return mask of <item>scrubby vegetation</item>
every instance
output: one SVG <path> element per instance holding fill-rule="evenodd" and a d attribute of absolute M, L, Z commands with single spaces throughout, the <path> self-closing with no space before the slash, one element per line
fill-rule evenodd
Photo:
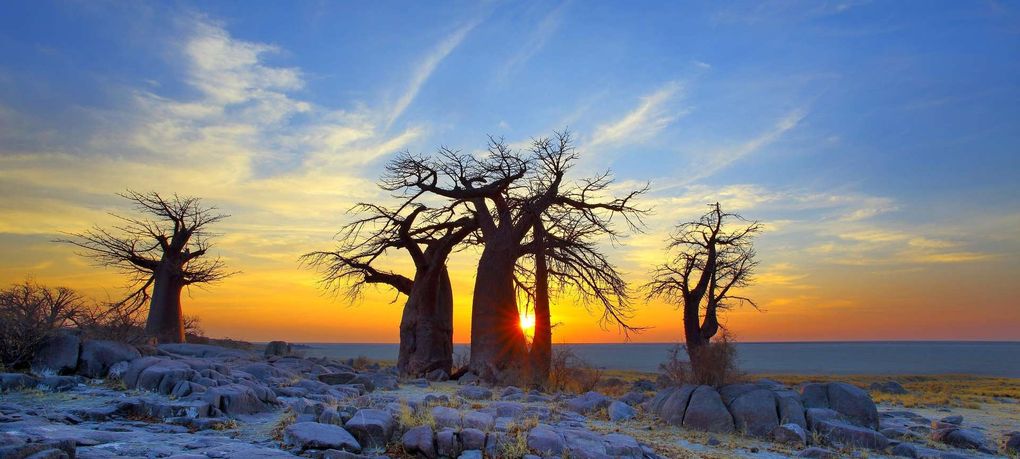
<path fill-rule="evenodd" d="M 22 369 L 28 366 L 32 359 L 35 351 L 46 338 L 62 331 L 79 334 L 82 338 L 108 340 L 134 344 L 146 344 L 152 340 L 145 330 L 145 323 L 139 308 L 122 302 L 107 302 L 88 299 L 72 289 L 61 287 L 49 287 L 30 280 L 8 286 L 0 292 L 0 368 L 13 369 Z M 185 316 L 184 325 L 190 342 L 238 348 L 250 348 L 252 344 L 241 341 L 204 338 L 198 316 Z"/>
<path fill-rule="evenodd" d="M 719 387 L 739 381 L 744 378 L 737 365 L 736 348 L 731 340 L 730 335 L 724 332 L 719 339 L 690 351 L 696 353 L 698 361 L 702 362 L 699 371 L 694 371 L 691 365 L 691 360 L 684 358 L 688 351 L 684 346 L 678 344 L 671 349 L 666 361 L 660 364 L 660 376 L 663 382 L 672 385 L 692 384 Z"/>

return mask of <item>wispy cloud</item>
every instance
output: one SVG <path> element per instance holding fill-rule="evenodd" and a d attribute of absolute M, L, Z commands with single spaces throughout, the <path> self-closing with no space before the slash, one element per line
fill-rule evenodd
<path fill-rule="evenodd" d="M 724 148 L 711 153 L 707 161 L 701 162 L 693 173 L 688 175 L 684 183 L 689 184 L 710 176 L 728 167 L 739 160 L 755 153 L 777 141 L 785 134 L 797 127 L 807 114 L 807 110 L 802 108 L 791 111 L 778 120 L 772 128 L 767 131 L 732 148 Z"/>
<path fill-rule="evenodd" d="M 412 77 L 407 88 L 391 109 L 386 125 L 387 129 L 400 117 L 417 96 L 422 87 L 442 61 L 461 44 L 467 35 L 480 23 L 482 19 L 475 19 L 462 25 L 446 37 L 436 46 L 429 51 L 412 73 Z"/>
<path fill-rule="evenodd" d="M 551 37 L 555 34 L 559 27 L 565 10 L 570 2 L 565 0 L 546 14 L 515 53 L 508 59 L 497 72 L 496 79 L 500 82 L 504 81 L 521 67 L 543 48 Z"/>
<path fill-rule="evenodd" d="M 652 93 L 643 97 L 637 107 L 632 110 L 618 120 L 599 126 L 594 133 L 587 147 L 616 143 L 622 141 L 638 141 L 650 138 L 675 121 L 686 113 L 670 107 L 670 103 L 674 101 L 682 91 L 682 86 L 679 82 L 673 81 L 666 84 Z"/>

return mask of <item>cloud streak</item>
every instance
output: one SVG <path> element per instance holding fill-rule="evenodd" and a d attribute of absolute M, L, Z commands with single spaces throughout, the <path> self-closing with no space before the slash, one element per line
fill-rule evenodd
<path fill-rule="evenodd" d="M 564 13 L 570 1 L 563 1 L 544 16 L 516 53 L 513 54 L 497 72 L 497 81 L 503 82 L 511 75 L 523 66 L 546 45 L 550 38 L 558 31 Z"/>
<path fill-rule="evenodd" d="M 649 139 L 684 115 L 682 111 L 671 110 L 669 106 L 682 92 L 682 85 L 675 80 L 664 85 L 652 93 L 642 97 L 639 104 L 624 116 L 615 121 L 604 124 L 597 127 L 588 145 L 590 147 L 613 144 L 623 141 L 640 141 Z"/>
<path fill-rule="evenodd" d="M 386 124 L 387 129 L 400 117 L 416 98 L 422 87 L 443 60 L 460 45 L 469 33 L 480 23 L 482 19 L 475 19 L 461 26 L 447 36 L 436 46 L 427 53 L 412 73 L 412 77 L 407 88 L 391 109 Z"/>

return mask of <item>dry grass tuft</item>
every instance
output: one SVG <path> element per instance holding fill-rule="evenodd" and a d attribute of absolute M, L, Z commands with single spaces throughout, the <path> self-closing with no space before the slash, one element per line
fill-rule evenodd
<path fill-rule="evenodd" d="M 436 429 L 437 425 L 431 409 L 435 405 L 423 404 L 416 409 L 412 409 L 406 401 L 402 401 L 398 418 L 401 427 L 406 430 L 415 427 L 426 425 Z"/>
<path fill-rule="evenodd" d="M 274 440 L 282 442 L 283 440 L 285 429 L 296 421 L 297 417 L 297 413 L 291 409 L 287 408 L 276 423 L 271 430 L 271 436 Z"/>

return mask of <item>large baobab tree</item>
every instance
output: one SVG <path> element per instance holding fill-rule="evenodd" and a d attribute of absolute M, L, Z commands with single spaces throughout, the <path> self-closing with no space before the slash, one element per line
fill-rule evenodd
<path fill-rule="evenodd" d="M 453 293 L 446 263 L 451 251 L 477 228 L 471 216 L 456 216 L 455 208 L 430 209 L 407 201 L 397 212 L 372 204 L 361 204 L 354 209 L 367 215 L 347 225 L 339 233 L 340 244 L 334 251 L 310 252 L 302 260 L 323 270 L 323 281 L 329 289 L 344 292 L 352 300 L 356 299 L 365 285 L 374 284 L 386 285 L 407 297 L 402 313 L 398 362 L 398 371 L 405 376 L 420 376 L 439 369 L 449 375 L 452 371 L 453 333 Z M 409 254 L 415 269 L 413 279 L 372 265 L 390 249 L 404 251 Z"/>
<path fill-rule="evenodd" d="M 744 303 L 758 308 L 753 300 L 736 294 L 734 290 L 749 285 L 757 263 L 752 243 L 754 238 L 763 228 L 759 222 L 746 220 L 738 214 L 724 212 L 719 203 L 714 203 L 708 212 L 696 220 L 679 224 L 670 238 L 667 250 L 675 254 L 671 261 L 655 268 L 652 280 L 644 286 L 649 298 L 662 298 L 674 303 L 681 309 L 686 347 L 696 376 L 708 363 L 700 361 L 700 352 L 720 330 L 719 312 Z"/>
<path fill-rule="evenodd" d="M 227 272 L 221 259 L 208 257 L 211 235 L 207 228 L 228 216 L 217 213 L 215 208 L 203 206 L 198 198 L 174 195 L 167 199 L 155 192 L 143 193 L 129 191 L 120 195 L 129 200 L 140 217 L 128 217 L 113 215 L 122 222 L 109 230 L 99 227 L 80 233 L 72 233 L 70 239 L 59 240 L 82 248 L 82 255 L 91 258 L 100 265 L 119 269 L 131 278 L 131 294 L 122 302 L 132 308 L 140 308 L 149 302 L 146 332 L 162 343 L 184 342 L 184 323 L 180 298 L 183 289 L 188 286 L 207 284 L 221 280 L 234 273 Z"/>
<path fill-rule="evenodd" d="M 629 220 L 637 211 L 630 202 L 644 190 L 628 192 L 621 198 L 603 198 L 602 194 L 611 182 L 607 174 L 575 185 L 564 186 L 564 176 L 577 157 L 568 133 L 560 133 L 553 139 L 536 139 L 527 154 L 514 151 L 501 140 L 491 138 L 487 154 L 476 156 L 463 154 L 444 148 L 434 157 L 403 154 L 388 165 L 384 185 L 387 190 L 404 192 L 408 196 L 427 194 L 445 198 L 454 203 L 466 202 L 478 225 L 482 252 L 479 259 L 473 295 L 470 368 L 474 373 L 489 381 L 522 381 L 529 371 L 527 344 L 520 322 L 514 276 L 518 261 L 525 252 L 528 237 L 550 208 L 567 208 L 591 215 L 598 215 L 607 222 L 614 215 L 622 215 Z"/>

